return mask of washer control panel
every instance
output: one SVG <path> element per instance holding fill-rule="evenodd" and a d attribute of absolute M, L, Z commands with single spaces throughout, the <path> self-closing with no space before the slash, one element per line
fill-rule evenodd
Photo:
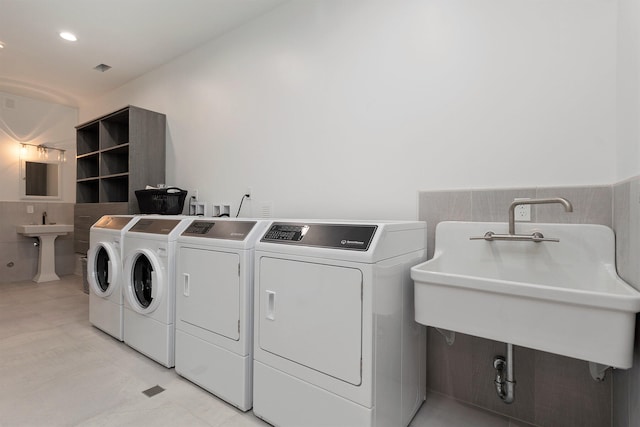
<path fill-rule="evenodd" d="M 97 228 L 101 228 L 115 230 L 122 230 L 132 219 L 132 217 L 123 217 L 111 216 L 105 215 L 98 220 L 93 226 L 93 227 Z"/>
<path fill-rule="evenodd" d="M 375 234 L 378 227 L 374 225 L 344 224 L 310 224 L 274 222 L 260 241 L 263 242 L 287 244 L 328 248 L 335 249 L 367 251 Z"/>
<path fill-rule="evenodd" d="M 180 224 L 181 220 L 173 219 L 158 219 L 142 218 L 129 230 L 132 232 L 136 232 L 154 234 L 168 235 L 172 232 L 174 228 Z"/>

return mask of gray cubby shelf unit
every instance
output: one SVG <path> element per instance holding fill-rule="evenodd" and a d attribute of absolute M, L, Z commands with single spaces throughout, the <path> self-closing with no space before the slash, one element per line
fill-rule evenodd
<path fill-rule="evenodd" d="M 87 223 L 105 214 L 127 213 L 131 214 L 139 212 L 135 190 L 144 189 L 146 185 L 156 185 L 165 181 L 166 115 L 132 106 L 128 106 L 112 113 L 76 126 L 77 148 L 76 217 L 85 219 L 79 223 Z M 84 243 L 76 244 L 76 252 L 86 252 Z"/>

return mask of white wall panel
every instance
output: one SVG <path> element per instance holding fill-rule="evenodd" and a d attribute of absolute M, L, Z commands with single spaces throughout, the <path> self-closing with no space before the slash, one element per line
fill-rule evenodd
<path fill-rule="evenodd" d="M 75 156 L 76 150 L 75 127 L 78 123 L 78 112 L 76 108 L 8 93 L 0 92 L 0 201 L 20 201 L 19 172 L 19 147 L 21 142 L 36 145 L 44 144 L 48 146 L 66 150 L 66 156 L 67 162 L 62 165 L 62 198 L 55 202 L 75 202 Z"/>
<path fill-rule="evenodd" d="M 169 183 L 188 189 L 198 189 L 202 200 L 233 203 L 233 212 L 247 186 L 253 187 L 253 200 L 244 206 L 243 215 L 257 215 L 263 202 L 272 202 L 274 216 L 415 219 L 418 190 L 435 189 L 610 184 L 616 177 L 616 2 L 608 0 L 430 0 L 376 1 L 294 0 L 202 47 L 171 62 L 80 109 L 82 121 L 130 104 L 166 113 L 168 121 L 167 175 Z"/>

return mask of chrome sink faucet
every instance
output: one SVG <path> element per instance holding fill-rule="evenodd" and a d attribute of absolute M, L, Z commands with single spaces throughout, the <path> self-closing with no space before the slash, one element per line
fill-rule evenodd
<path fill-rule="evenodd" d="M 45 211 L 43 211 L 42 218 L 42 225 L 46 225 L 47 221 L 47 212 Z"/>
<path fill-rule="evenodd" d="M 515 200 L 510 204 L 509 209 L 509 235 L 515 235 L 515 210 L 517 206 L 523 205 L 546 204 L 562 204 L 564 207 L 566 212 L 573 212 L 573 207 L 570 201 L 564 198 L 559 197 L 555 198 L 526 199 Z"/>

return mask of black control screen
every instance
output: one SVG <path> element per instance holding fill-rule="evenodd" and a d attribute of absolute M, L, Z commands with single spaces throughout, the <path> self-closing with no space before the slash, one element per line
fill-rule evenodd
<path fill-rule="evenodd" d="M 210 229 L 214 226 L 215 222 L 195 221 L 183 232 L 189 234 L 194 234 L 203 235 L 208 233 Z"/>
<path fill-rule="evenodd" d="M 377 225 L 353 224 L 316 224 L 274 223 L 260 241 L 264 242 L 281 243 L 304 246 L 322 247 L 335 249 L 350 250 L 367 251 L 372 241 L 377 229 Z"/>
<path fill-rule="evenodd" d="M 263 240 L 279 240 L 296 242 L 302 240 L 306 233 L 309 227 L 305 225 L 277 224 L 274 224 L 267 232 L 263 238 Z"/>

